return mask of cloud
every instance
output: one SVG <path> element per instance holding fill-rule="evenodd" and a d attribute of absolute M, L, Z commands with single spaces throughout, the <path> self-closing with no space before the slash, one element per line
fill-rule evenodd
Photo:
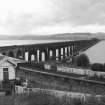
<path fill-rule="evenodd" d="M 61 10 L 60 14 L 61 13 L 59 18 L 62 17 L 61 20 L 63 19 L 63 20 L 68 22 L 72 24 L 73 25 L 84 25 L 97 24 L 101 25 L 105 24 L 105 0 L 65 0 L 67 1 L 61 0 L 61 1 L 59 0 L 59 2 L 60 2 L 62 3 L 58 3 L 59 9 Z"/>
<path fill-rule="evenodd" d="M 97 30 L 102 31 L 105 24 L 105 0 L 4 0 L 2 1 L 0 0 L 0 15 L 1 13 L 0 22 L 0 33 L 16 34 L 20 34 L 43 33 L 59 32 L 63 30 L 68 32 L 68 30 L 77 31 L 75 30 L 82 29 L 77 27 L 87 27 L 87 28 L 83 28 L 86 32 L 86 29 L 87 29 L 88 32 L 90 28 L 90 26 L 95 29 L 92 30 Z M 7 2 L 6 4 L 4 3 Z"/>

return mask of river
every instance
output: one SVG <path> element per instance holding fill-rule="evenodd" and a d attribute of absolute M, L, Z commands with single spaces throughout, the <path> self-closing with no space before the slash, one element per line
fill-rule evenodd
<path fill-rule="evenodd" d="M 25 45 L 30 44 L 34 44 L 47 43 L 57 42 L 61 42 L 65 40 L 0 40 L 0 47 L 5 46 L 19 45 Z"/>

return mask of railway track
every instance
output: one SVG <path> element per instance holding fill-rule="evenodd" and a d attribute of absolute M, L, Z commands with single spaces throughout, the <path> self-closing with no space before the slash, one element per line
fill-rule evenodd
<path fill-rule="evenodd" d="M 28 72 L 37 73 L 50 76 L 59 78 L 68 79 L 69 80 L 70 79 L 82 82 L 86 82 L 94 84 L 105 85 L 105 82 L 98 81 L 94 80 L 91 80 L 85 79 L 81 77 L 72 77 L 65 74 L 61 74 L 57 73 L 44 71 L 38 70 L 36 70 L 32 68 L 23 67 L 19 67 L 20 70 L 23 70 Z"/>

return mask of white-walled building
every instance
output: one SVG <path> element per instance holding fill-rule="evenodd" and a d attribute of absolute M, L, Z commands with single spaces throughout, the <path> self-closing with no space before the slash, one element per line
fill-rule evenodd
<path fill-rule="evenodd" d="M 0 81 L 8 80 L 12 80 L 16 78 L 15 73 L 17 72 L 15 72 L 17 64 L 17 63 L 24 62 L 22 60 L 9 57 L 8 56 L 0 55 Z"/>

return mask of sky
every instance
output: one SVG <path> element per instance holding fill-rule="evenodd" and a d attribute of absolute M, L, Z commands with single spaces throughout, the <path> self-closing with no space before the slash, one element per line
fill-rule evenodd
<path fill-rule="evenodd" d="M 24 34 L 31 35 L 29 34 L 38 35 L 43 35 L 50 34 L 76 32 L 105 32 L 105 0 L 0 0 L 0 34 L 7 35 L 26 35 Z"/>

